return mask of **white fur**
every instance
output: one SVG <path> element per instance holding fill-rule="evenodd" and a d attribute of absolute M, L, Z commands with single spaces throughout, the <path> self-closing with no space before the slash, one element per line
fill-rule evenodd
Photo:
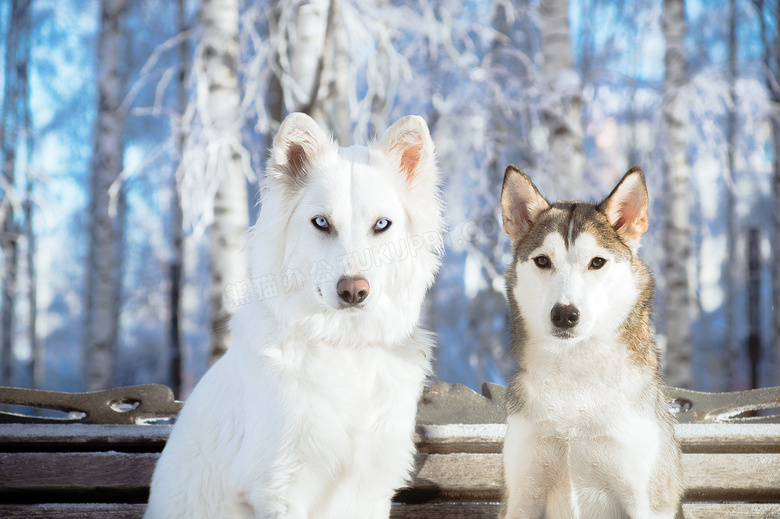
<path fill-rule="evenodd" d="M 528 334 L 523 353 L 525 362 L 518 381 L 525 397 L 523 415 L 510 415 L 504 446 L 504 461 L 507 498 L 506 519 L 537 518 L 544 512 L 547 519 L 622 518 L 626 510 L 632 518 L 674 517 L 674 513 L 664 515 L 652 512 L 648 498 L 649 480 L 659 460 L 662 431 L 651 406 L 637 406 L 639 402 L 653 402 L 654 398 L 641 392 L 657 389 L 651 370 L 642 369 L 629 359 L 629 352 L 619 335 L 621 325 L 637 302 L 640 292 L 628 261 L 619 261 L 590 234 L 580 235 L 568 250 L 561 234 L 551 233 L 527 261 L 517 263 L 517 284 L 513 290 Z M 549 310 L 557 303 L 572 304 L 580 310 L 580 322 L 573 330 L 573 338 L 561 339 L 554 336 Z M 531 259 L 543 254 L 549 257 L 554 268 L 540 270 Z M 601 270 L 588 270 L 588 263 L 596 255 L 608 261 Z M 544 470 L 560 470 L 560 475 L 552 484 L 543 474 Z"/>
<path fill-rule="evenodd" d="M 424 121 L 407 116 L 392 127 L 382 141 L 363 148 L 338 149 L 308 117 L 295 113 L 285 121 L 276 139 L 263 192 L 261 213 L 247 243 L 252 278 L 287 279 L 289 287 L 280 282 L 277 296 L 259 298 L 239 308 L 231 324 L 235 345 L 201 380 L 185 404 L 155 471 L 146 517 L 151 519 L 278 518 L 388 518 L 392 495 L 409 480 L 415 448 L 412 440 L 418 395 L 430 370 L 432 338 L 417 326 L 422 300 L 438 269 L 441 220 L 433 146 Z M 342 308 L 335 287 L 341 276 L 362 274 L 370 284 L 370 294 L 362 306 Z M 285 154 L 290 143 L 300 143 L 306 155 L 305 178 L 290 179 Z M 415 171 L 404 170 L 401 155 L 411 146 L 420 151 Z M 330 234 L 317 230 L 310 221 L 317 215 L 326 216 L 334 229 Z M 373 228 L 380 217 L 393 221 L 386 232 L 374 235 Z M 306 276 L 303 286 L 293 285 L 293 272 Z"/>

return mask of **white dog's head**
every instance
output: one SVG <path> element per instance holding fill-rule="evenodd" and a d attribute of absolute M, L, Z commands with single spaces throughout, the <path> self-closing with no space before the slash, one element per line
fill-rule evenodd
<path fill-rule="evenodd" d="M 263 187 L 261 212 L 249 240 L 250 268 L 256 296 L 266 280 L 269 294 L 262 293 L 262 299 L 282 324 L 316 339 L 358 345 L 368 343 L 391 344 L 409 336 L 419 319 L 422 300 L 438 269 L 441 250 L 441 206 L 433 143 L 424 119 L 409 115 L 396 122 L 379 142 L 363 147 L 339 148 L 308 115 L 295 113 L 285 119 L 274 142 Z"/>

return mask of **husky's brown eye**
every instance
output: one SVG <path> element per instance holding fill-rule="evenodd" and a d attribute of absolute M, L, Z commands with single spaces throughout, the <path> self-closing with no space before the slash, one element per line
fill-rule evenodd
<path fill-rule="evenodd" d="M 588 268 L 591 270 L 598 270 L 602 268 L 606 263 L 606 259 L 599 257 L 594 257 L 591 261 Z"/>
<path fill-rule="evenodd" d="M 547 269 L 551 268 L 551 263 L 550 258 L 544 255 L 540 255 L 532 259 L 537 267 L 541 269 Z"/>

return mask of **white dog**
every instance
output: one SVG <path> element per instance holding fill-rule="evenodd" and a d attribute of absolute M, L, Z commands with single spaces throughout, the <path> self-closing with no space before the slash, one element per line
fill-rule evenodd
<path fill-rule="evenodd" d="M 203 377 L 185 404 L 155 470 L 146 517 L 155 519 L 278 518 L 388 518 L 393 493 L 407 483 L 414 463 L 413 435 L 418 396 L 430 370 L 432 339 L 418 324 L 425 291 L 433 282 L 441 256 L 441 206 L 433 144 L 425 121 L 412 115 L 395 122 L 380 142 L 364 147 L 339 148 L 307 115 L 293 113 L 284 121 L 271 150 L 260 215 L 247 240 L 255 299 L 239 308 L 231 324 L 235 344 Z"/>
<path fill-rule="evenodd" d="M 521 368 L 507 390 L 508 428 L 503 449 L 507 501 L 501 516 L 510 519 L 618 519 L 672 519 L 678 511 L 682 487 L 680 450 L 674 437 L 673 422 L 662 388 L 658 354 L 652 338 L 650 314 L 653 291 L 651 275 L 637 254 L 642 236 L 648 228 L 648 199 L 643 174 L 639 168 L 631 169 L 601 204 L 574 202 L 548 203 L 520 170 L 510 165 L 505 174 L 502 196 L 504 228 L 511 238 L 514 260 L 505 273 L 512 325 L 512 350 Z"/>

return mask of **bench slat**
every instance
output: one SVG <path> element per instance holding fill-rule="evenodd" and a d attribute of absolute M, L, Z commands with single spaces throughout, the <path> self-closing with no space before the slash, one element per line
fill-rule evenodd
<path fill-rule="evenodd" d="M 91 491 L 142 492 L 147 489 L 158 454 L 112 452 L 28 453 L 0 453 L 0 493 L 31 492 L 87 492 Z M 776 500 L 780 492 L 780 454 L 685 454 L 683 457 L 687 500 Z M 401 498 L 412 501 L 411 493 L 430 501 L 462 500 L 471 498 L 477 500 L 499 500 L 502 482 L 501 455 L 493 453 L 457 453 L 453 454 L 418 454 L 419 469 L 413 489 L 403 492 Z"/>
<path fill-rule="evenodd" d="M 0 517 L 7 519 L 142 519 L 146 505 L 140 504 L 39 504 L 37 505 L 0 505 Z M 432 505 L 394 505 L 390 519 L 495 519 L 499 509 L 499 504 L 445 504 Z M 688 503 L 683 506 L 684 519 L 721 519 L 725 517 L 739 519 L 780 518 L 780 504 L 752 504 Z"/>
<path fill-rule="evenodd" d="M 153 470 L 159 454 L 154 453 L 89 452 L 63 453 L 0 453 L 0 492 L 81 492 L 99 490 L 109 490 L 121 492 L 145 492 L 148 488 Z"/>
<path fill-rule="evenodd" d="M 780 454 L 684 454 L 683 459 L 684 480 L 687 500 L 750 500 L 777 501 L 780 494 Z"/>
<path fill-rule="evenodd" d="M 127 425 L 98 425 L 76 424 L 59 425 L 45 424 L 0 424 L 0 450 L 24 450 L 33 451 L 44 446 L 58 447 L 66 449 L 78 449 L 86 446 L 91 450 L 119 448 L 127 446 L 137 450 L 162 450 L 173 426 L 167 425 L 151 425 L 147 426 Z"/>
<path fill-rule="evenodd" d="M 725 518 L 734 519 L 777 519 L 780 515 L 780 504 L 722 503 L 687 503 L 683 505 L 684 519 L 721 519 Z"/>
<path fill-rule="evenodd" d="M 161 451 L 173 426 L 95 425 L 76 424 L 60 425 L 37 424 L 0 424 L 0 451 L 32 451 L 57 447 L 66 450 L 108 450 Z M 676 424 L 675 431 L 684 453 L 712 453 L 743 452 L 780 453 L 780 424 Z M 471 452 L 500 453 L 506 426 L 501 424 L 418 425 L 417 440 L 419 451 L 427 453 Z"/>
<path fill-rule="evenodd" d="M 7 519 L 142 519 L 146 508 L 146 504 L 107 504 L 99 503 L 95 504 L 75 503 L 55 503 L 51 504 L 19 505 L 0 505 L 0 517 Z"/>

